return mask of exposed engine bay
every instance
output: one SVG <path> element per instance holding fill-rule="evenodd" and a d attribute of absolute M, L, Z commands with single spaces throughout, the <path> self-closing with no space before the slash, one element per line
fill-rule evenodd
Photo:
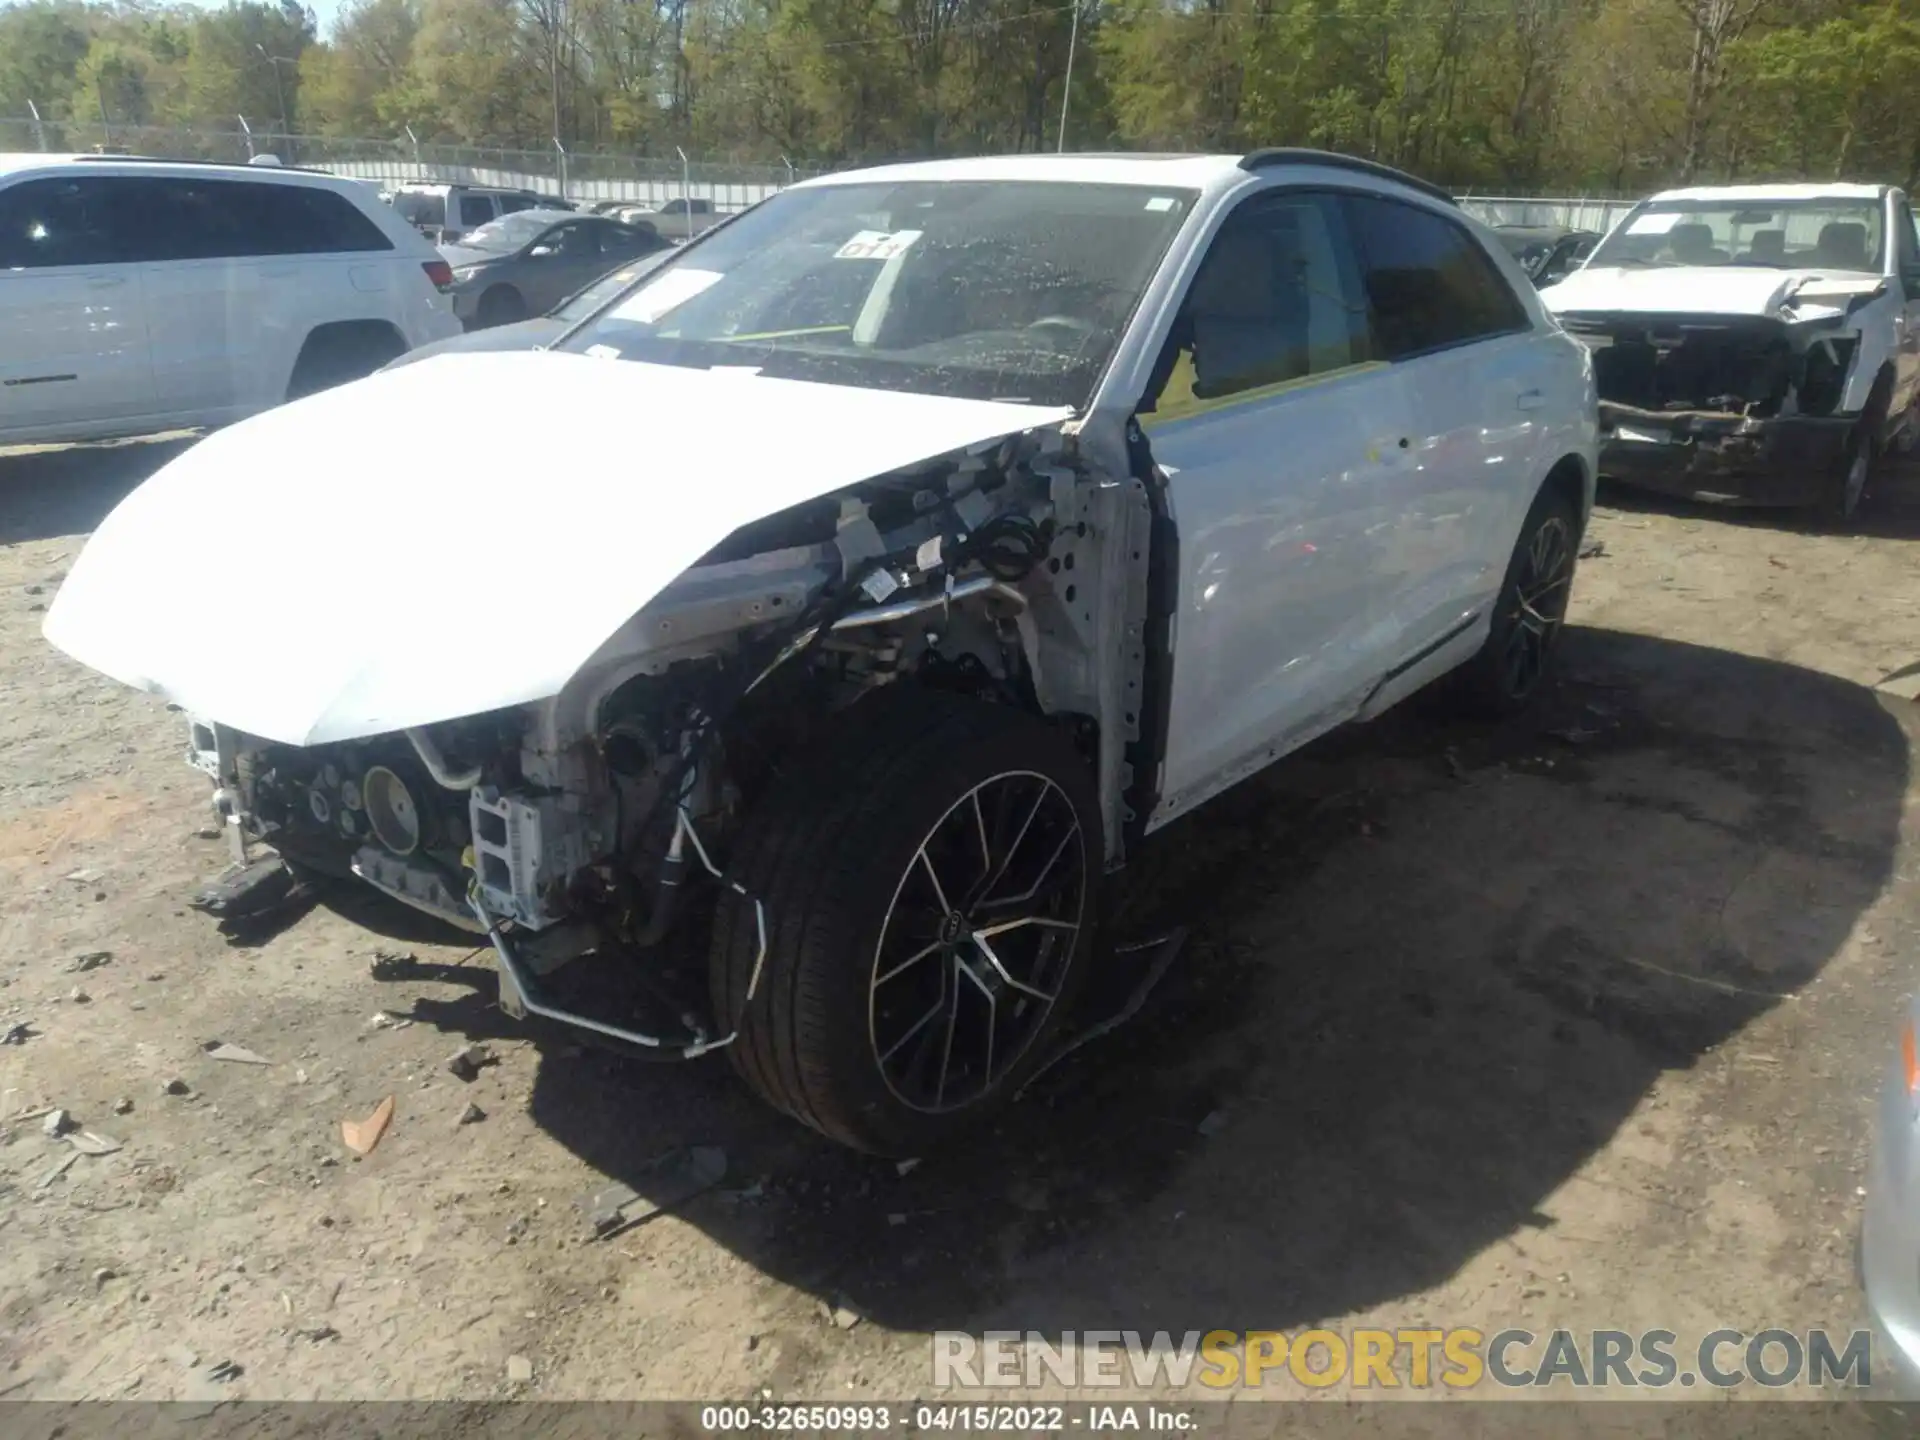
<path fill-rule="evenodd" d="M 1680 305 L 1684 269 L 1577 276 L 1584 289 L 1557 317 L 1592 353 L 1600 416 L 1603 473 L 1615 479 L 1711 502 L 1835 506 L 1849 511 L 1865 490 L 1860 457 L 1884 441 L 1892 390 L 1891 344 L 1895 304 L 1885 278 L 1717 271 L 1729 309 L 1692 309 Z M 1591 303 L 1612 289 L 1626 298 L 1636 285 L 1649 291 L 1645 308 L 1601 309 Z M 1763 300 L 1754 311 L 1732 310 L 1734 299 Z"/>
<path fill-rule="evenodd" d="M 1564 315 L 1561 322 L 1593 350 L 1596 380 L 1602 403 L 1656 413 L 1700 412 L 1758 418 L 1798 414 L 1827 416 L 1839 408 L 1860 338 L 1832 322 L 1796 325 L 1772 316 Z"/>
<path fill-rule="evenodd" d="M 771 779 L 847 708 L 877 688 L 904 684 L 963 693 L 1053 718 L 1072 732 L 1115 811 L 1104 818 L 1112 864 L 1151 797 L 1134 795 L 1131 747 L 1142 735 L 1132 694 L 1144 687 L 1148 543 L 1153 513 L 1145 483 L 1091 476 L 1063 426 L 1024 433 L 870 480 L 744 526 L 673 582 L 616 634 L 558 696 L 532 704 L 362 739 L 295 747 L 195 719 L 189 759 L 216 781 L 215 804 L 243 861 L 249 844 L 264 841 L 293 865 L 334 877 L 354 876 L 416 909 L 492 939 L 501 953 L 503 1007 L 527 1007 L 532 978 L 589 951 L 657 947 L 715 883 L 742 818 Z M 662 1037 L 599 1027 L 618 1038 L 696 1054 L 727 1041 L 730 1017 L 685 1015 L 686 1034 Z"/>

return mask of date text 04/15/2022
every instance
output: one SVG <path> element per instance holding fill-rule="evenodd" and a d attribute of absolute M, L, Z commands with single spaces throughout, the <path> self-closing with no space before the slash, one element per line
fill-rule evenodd
<path fill-rule="evenodd" d="M 1185 1433 L 1194 1429 L 1194 1418 L 1188 1411 L 1162 1405 L 1125 1403 L 1066 1406 L 1055 1404 L 904 1404 L 783 1404 L 702 1406 L 700 1428 L 710 1433 L 834 1434 L 845 1433 L 884 1433 L 889 1431 L 991 1433 L 1081 1432 L 1091 1434 L 1134 1432 Z"/>

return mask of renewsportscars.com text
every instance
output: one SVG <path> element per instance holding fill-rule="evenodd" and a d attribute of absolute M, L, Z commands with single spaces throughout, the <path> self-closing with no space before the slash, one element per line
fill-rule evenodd
<path fill-rule="evenodd" d="M 932 1344 L 932 1379 L 936 1385 L 970 1387 L 1183 1387 L 1191 1383 L 1218 1389 L 1291 1383 L 1316 1389 L 1344 1385 L 1354 1390 L 1443 1387 L 1461 1390 L 1491 1385 L 1509 1388 L 1637 1389 L 1826 1386 L 1868 1387 L 1873 1381 L 1870 1332 L 1717 1329 L 1686 1341 L 1673 1331 L 1480 1329 L 1461 1328 L 1187 1332 L 1177 1340 L 1164 1331 L 936 1332 Z"/>

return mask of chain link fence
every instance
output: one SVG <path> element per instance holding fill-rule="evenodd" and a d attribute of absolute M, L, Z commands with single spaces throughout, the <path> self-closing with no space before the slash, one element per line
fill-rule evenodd
<path fill-rule="evenodd" d="M 753 165 L 600 151 L 455 145 L 417 140 L 410 134 L 384 139 L 282 133 L 237 116 L 234 129 L 124 125 L 109 122 L 0 117 L 0 151 L 113 152 L 240 163 L 269 153 L 284 163 L 315 166 L 389 186 L 410 182 L 453 182 L 528 189 L 559 195 L 578 204 L 619 201 L 654 207 L 676 198 L 706 201 L 717 212 L 737 211 L 822 168 L 789 165 Z M 1462 193 L 1459 200 L 1464 210 L 1488 224 L 1554 226 L 1605 232 L 1637 202 L 1615 197 L 1519 197 Z"/>

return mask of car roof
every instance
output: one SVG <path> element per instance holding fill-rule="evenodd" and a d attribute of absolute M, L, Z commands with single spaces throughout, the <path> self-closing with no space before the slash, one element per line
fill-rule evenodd
<path fill-rule="evenodd" d="M 1884 185 L 1831 182 L 1806 184 L 1769 184 L 1693 187 L 1664 191 L 1650 197 L 1652 203 L 1675 201 L 1716 201 L 1741 202 L 1795 201 L 1829 199 L 1879 199 L 1890 188 Z"/>
<path fill-rule="evenodd" d="M 872 182 L 1041 181 L 1169 186 L 1186 189 L 1203 189 L 1247 176 L 1239 155 L 1137 154 L 1031 154 L 961 158 L 902 163 L 830 174 L 800 182 L 801 188 Z"/>
<path fill-rule="evenodd" d="M 336 188 L 354 183 L 353 179 L 322 170 L 278 165 L 252 165 L 132 155 L 84 153 L 0 152 L 0 178 L 30 172 L 76 173 L 124 171 L 128 173 L 203 176 L 299 184 L 322 184 Z"/>
<path fill-rule="evenodd" d="M 525 188 L 464 182 L 406 181 L 393 186 L 396 192 L 408 192 L 419 193 L 465 191 L 476 193 L 521 196 L 540 196 L 540 192 Z"/>
<path fill-rule="evenodd" d="M 1262 149 L 1243 154 L 1212 154 L 1137 152 L 1002 155 L 914 162 L 829 174 L 800 183 L 814 187 L 860 183 L 888 183 L 994 181 L 1130 185 L 1144 188 L 1165 187 L 1217 193 L 1229 192 L 1255 176 L 1279 169 L 1340 171 L 1420 193 L 1451 206 L 1454 202 L 1450 193 L 1419 178 L 1373 161 L 1330 152 L 1282 147 Z"/>
<path fill-rule="evenodd" d="M 611 222 L 608 217 L 563 210 L 534 207 L 500 216 L 499 220 L 520 219 L 530 219 L 547 222 L 558 223 L 563 221 L 600 220 Z"/>

